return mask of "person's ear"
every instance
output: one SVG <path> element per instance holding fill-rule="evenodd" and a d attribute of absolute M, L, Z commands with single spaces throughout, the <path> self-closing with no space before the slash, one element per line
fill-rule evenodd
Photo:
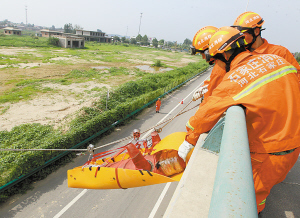
<path fill-rule="evenodd" d="M 255 36 L 258 36 L 260 33 L 260 28 L 255 28 L 254 31 Z"/>

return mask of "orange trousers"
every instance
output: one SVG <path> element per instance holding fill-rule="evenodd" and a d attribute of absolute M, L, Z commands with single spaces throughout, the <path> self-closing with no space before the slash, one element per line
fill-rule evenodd
<path fill-rule="evenodd" d="M 266 154 L 260 153 L 251 153 L 251 160 L 253 173 L 254 185 L 256 196 L 256 201 L 257 205 L 258 213 L 262 211 L 265 207 L 266 199 L 270 192 L 273 186 L 283 181 L 288 173 L 296 162 L 299 156 L 300 151 L 300 147 L 288 154 L 282 155 L 275 155 L 264 153 Z"/>

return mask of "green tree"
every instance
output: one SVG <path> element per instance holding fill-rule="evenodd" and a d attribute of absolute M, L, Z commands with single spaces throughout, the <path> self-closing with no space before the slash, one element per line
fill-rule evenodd
<path fill-rule="evenodd" d="M 187 46 L 192 45 L 192 41 L 190 39 L 186 38 L 183 43 L 185 45 L 189 45 Z"/>
<path fill-rule="evenodd" d="M 124 35 L 121 39 L 122 43 L 125 43 L 126 39 L 126 37 Z"/>
<path fill-rule="evenodd" d="M 142 40 L 142 36 L 139 34 L 136 38 L 137 43 L 138 42 L 141 42 Z"/>
<path fill-rule="evenodd" d="M 167 48 L 168 47 L 171 48 L 169 47 L 174 47 L 175 43 L 174 45 L 174 42 L 168 41 L 165 43 Z"/>
<path fill-rule="evenodd" d="M 144 45 L 148 45 L 149 44 L 147 35 L 145 35 L 142 37 L 141 44 Z"/>
<path fill-rule="evenodd" d="M 113 38 L 114 42 L 119 42 L 120 40 L 121 39 L 117 36 L 114 36 Z"/>
<path fill-rule="evenodd" d="M 76 30 L 83 30 L 84 28 L 77 24 L 75 24 L 74 27 L 74 32 L 76 32 Z"/>
<path fill-rule="evenodd" d="M 158 44 L 159 42 L 159 45 L 162 45 L 163 47 L 164 43 L 164 39 L 160 39 L 162 40 L 159 40 Z"/>
<path fill-rule="evenodd" d="M 155 37 L 152 41 L 153 46 L 156 48 L 158 47 L 158 41 Z"/>
<path fill-rule="evenodd" d="M 64 33 L 73 33 L 73 27 L 71 23 L 67 24 L 65 24 L 64 27 Z"/>
<path fill-rule="evenodd" d="M 137 44 L 137 42 L 135 38 L 131 38 L 130 41 L 131 44 Z"/>

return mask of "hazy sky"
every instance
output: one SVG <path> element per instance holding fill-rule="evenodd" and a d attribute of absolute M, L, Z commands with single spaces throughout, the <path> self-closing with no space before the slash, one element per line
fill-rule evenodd
<path fill-rule="evenodd" d="M 62 27 L 67 23 L 78 24 L 86 30 L 95 30 L 99 29 L 108 34 L 115 34 L 133 36 L 138 35 L 140 20 L 140 13 L 143 13 L 141 23 L 140 34 L 150 37 L 155 37 L 159 40 L 164 39 L 168 41 L 176 41 L 182 44 L 185 38 L 193 39 L 194 34 L 201 28 L 208 25 L 219 27 L 232 25 L 237 16 L 246 10 L 255 12 L 261 15 L 265 21 L 264 28 L 267 28 L 262 34 L 270 43 L 277 44 L 287 47 L 292 52 L 300 52 L 300 0 L 193 0 L 186 0 L 182 1 L 176 0 L 150 0 L 146 1 L 142 0 L 48 0 L 0 0 L 0 20 L 7 19 L 14 22 L 26 22 L 25 9 L 25 5 L 27 5 L 27 11 L 28 23 L 36 25 Z"/>

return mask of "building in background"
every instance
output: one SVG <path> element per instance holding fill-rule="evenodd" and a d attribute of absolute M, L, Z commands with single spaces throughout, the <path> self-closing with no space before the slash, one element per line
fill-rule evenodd
<path fill-rule="evenodd" d="M 59 46 L 63 47 L 64 48 L 84 48 L 85 44 L 85 38 L 83 37 L 74 36 L 73 34 L 66 34 L 62 36 L 53 36 L 56 37 L 59 39 Z"/>
<path fill-rule="evenodd" d="M 59 36 L 63 36 L 64 34 L 63 32 L 50 30 L 48 29 L 44 29 L 40 30 L 40 32 L 42 37 Z"/>
<path fill-rule="evenodd" d="M 3 27 L 4 33 L 4 34 L 9 35 L 21 35 L 21 31 L 22 30 L 11 27 L 5 27 L 4 29 Z"/>
<path fill-rule="evenodd" d="M 100 31 L 96 31 L 80 30 L 76 30 L 76 34 L 75 35 L 84 37 L 86 41 L 95 41 L 99 42 L 110 43 L 112 42 L 112 38 L 107 36 L 104 32 Z"/>

